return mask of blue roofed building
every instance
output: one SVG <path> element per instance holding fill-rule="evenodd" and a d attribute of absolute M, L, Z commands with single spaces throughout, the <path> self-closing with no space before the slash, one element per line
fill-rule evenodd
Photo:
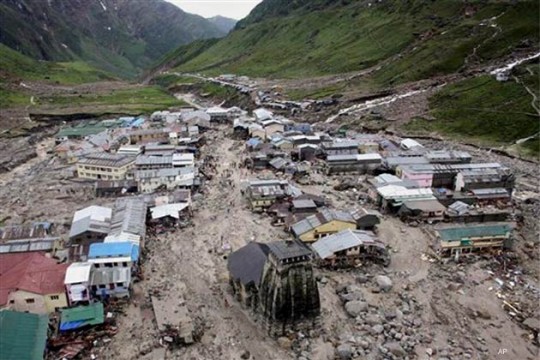
<path fill-rule="evenodd" d="M 139 255 L 139 246 L 131 242 L 127 241 L 125 242 L 108 242 L 91 244 L 88 256 L 88 262 L 93 263 L 96 268 L 131 267 L 135 267 L 138 261 Z"/>

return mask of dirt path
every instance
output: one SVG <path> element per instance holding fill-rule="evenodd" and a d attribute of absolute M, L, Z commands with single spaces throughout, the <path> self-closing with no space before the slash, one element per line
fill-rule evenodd
<path fill-rule="evenodd" d="M 151 357 L 153 351 L 159 351 L 160 347 L 157 342 L 157 329 L 147 324 L 144 311 L 138 302 L 146 302 L 145 308 L 149 308 L 146 293 L 156 289 L 163 293 L 173 294 L 184 299 L 192 317 L 198 317 L 204 320 L 205 330 L 201 342 L 187 348 L 173 351 L 170 355 L 182 359 L 238 359 L 246 350 L 256 359 L 289 359 L 290 355 L 279 348 L 251 319 L 248 313 L 229 295 L 226 265 L 226 252 L 222 250 L 225 244 L 235 250 L 252 240 L 267 242 L 284 235 L 280 230 L 269 226 L 269 219 L 262 219 L 248 211 L 242 199 L 239 187 L 243 172 L 234 166 L 239 160 L 231 139 L 221 137 L 208 139 L 209 145 L 202 149 L 202 158 L 212 155 L 215 168 L 212 180 L 206 182 L 204 189 L 204 199 L 196 202 L 192 227 L 148 241 L 149 257 L 145 262 L 146 278 L 139 286 L 142 292 L 132 303 L 127 311 L 128 316 L 121 319 L 120 327 L 129 328 L 132 332 L 122 332 L 116 336 L 107 352 L 106 359 L 136 359 L 145 354 Z M 142 339 L 141 346 L 126 351 L 126 345 L 133 344 L 133 338 Z"/>

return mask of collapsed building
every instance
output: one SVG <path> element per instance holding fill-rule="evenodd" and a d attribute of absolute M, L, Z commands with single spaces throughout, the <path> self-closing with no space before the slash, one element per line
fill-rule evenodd
<path fill-rule="evenodd" d="M 318 289 L 312 266 L 312 252 L 302 244 L 295 241 L 280 241 L 267 244 L 252 242 L 232 253 L 228 260 L 228 268 L 230 275 L 230 281 L 234 294 L 244 307 L 251 309 L 267 331 L 273 336 L 283 335 L 288 331 L 308 330 L 317 324 L 320 313 L 320 301 Z"/>

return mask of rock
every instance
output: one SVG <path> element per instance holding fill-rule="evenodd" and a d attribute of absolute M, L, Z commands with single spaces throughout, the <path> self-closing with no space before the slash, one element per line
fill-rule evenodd
<path fill-rule="evenodd" d="M 165 342 L 171 343 L 173 342 L 173 338 L 169 336 L 164 336 L 163 339 Z"/>
<path fill-rule="evenodd" d="M 336 353 L 338 358 L 342 360 L 347 360 L 352 358 L 353 353 L 353 349 L 351 345 L 347 344 L 340 344 L 336 349 Z"/>
<path fill-rule="evenodd" d="M 367 275 L 362 274 L 362 275 L 357 276 L 356 279 L 357 283 L 362 284 L 363 284 L 367 283 L 369 279 Z"/>
<path fill-rule="evenodd" d="M 527 318 L 521 323 L 525 326 L 531 329 L 536 331 L 540 331 L 540 322 L 538 319 L 532 318 Z"/>
<path fill-rule="evenodd" d="M 391 353 L 395 356 L 399 358 L 403 358 L 406 357 L 407 353 L 406 352 L 401 345 L 397 342 L 391 342 L 384 344 L 384 347 Z"/>
<path fill-rule="evenodd" d="M 374 325 L 371 329 L 371 333 L 374 334 L 379 334 L 383 333 L 384 329 L 384 327 L 382 325 L 378 324 L 376 325 Z"/>
<path fill-rule="evenodd" d="M 382 275 L 380 275 L 376 277 L 376 281 L 380 291 L 386 292 L 390 291 L 393 285 L 392 281 L 389 277 Z"/>
<path fill-rule="evenodd" d="M 362 313 L 368 310 L 368 305 L 366 302 L 355 300 L 357 301 L 350 301 L 345 304 L 345 309 L 349 316 L 354 317 L 354 318 L 358 316 Z"/>
<path fill-rule="evenodd" d="M 277 340 L 278 343 L 281 348 L 286 349 L 291 349 L 292 345 L 292 342 L 289 338 L 285 337 L 279 337 Z"/>
<path fill-rule="evenodd" d="M 351 293 L 341 294 L 340 297 L 344 302 L 362 300 L 363 298 L 363 294 L 359 291 L 358 291 Z"/>
<path fill-rule="evenodd" d="M 327 284 L 329 280 L 327 279 L 329 278 L 323 277 L 320 279 L 320 283 L 324 285 L 325 284 Z"/>
<path fill-rule="evenodd" d="M 251 356 L 250 352 L 246 350 L 247 351 L 244 351 L 241 355 L 241 359 L 242 359 L 246 360 L 250 358 Z"/>
<path fill-rule="evenodd" d="M 365 323 L 371 326 L 373 326 L 381 323 L 380 319 L 377 315 L 373 314 L 368 316 L 365 319 Z"/>

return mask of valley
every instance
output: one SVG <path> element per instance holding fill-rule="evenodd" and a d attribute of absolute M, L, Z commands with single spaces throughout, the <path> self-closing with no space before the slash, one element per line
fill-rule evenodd
<path fill-rule="evenodd" d="M 446 360 L 537 359 L 540 354 L 540 60 L 540 8 L 537 1 L 374 0 L 254 0 L 251 12 L 239 21 L 214 12 L 238 3 L 209 0 L 203 16 L 184 11 L 180 0 L 4 0 L 0 5 L 0 200 L 4 205 L 0 211 L 0 359 L 185 360 L 205 359 L 256 360 Z"/>

